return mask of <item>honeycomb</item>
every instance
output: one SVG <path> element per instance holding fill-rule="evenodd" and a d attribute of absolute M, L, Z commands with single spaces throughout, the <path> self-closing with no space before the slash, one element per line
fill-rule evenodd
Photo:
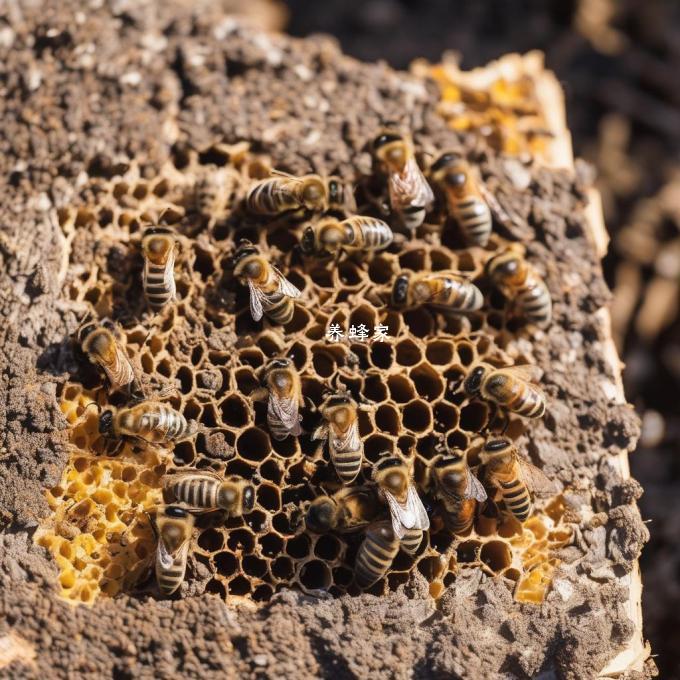
<path fill-rule="evenodd" d="M 497 68 L 487 68 L 483 83 L 476 79 L 479 72 L 462 72 L 455 59 L 446 60 L 440 64 L 432 65 L 420 60 L 414 66 L 414 70 L 433 79 L 440 88 L 441 102 L 438 111 L 450 124 L 453 129 L 466 132 L 473 132 L 483 137 L 488 144 L 497 151 L 514 155 L 529 154 L 536 157 L 544 154 L 551 136 L 536 89 L 536 78 L 520 69 L 504 67 L 515 55 L 509 55 L 493 65 Z"/>
<path fill-rule="evenodd" d="M 59 567 L 61 595 L 74 603 L 92 603 L 97 597 L 135 591 L 144 582 L 156 545 L 145 511 L 162 501 L 163 474 L 176 470 L 209 469 L 250 479 L 256 488 L 255 508 L 243 517 L 225 519 L 219 512 L 198 516 L 184 587 L 196 578 L 197 568 L 210 575 L 204 589 L 232 602 L 243 598 L 262 603 L 283 587 L 357 594 L 352 571 L 362 533 L 317 535 L 305 530 L 302 517 L 307 504 L 319 494 L 331 494 L 341 487 L 327 454 L 310 438 L 319 416 L 304 408 L 303 435 L 278 441 L 268 435 L 265 403 L 251 397 L 260 386 L 261 369 L 271 357 L 289 355 L 300 373 L 304 398 L 318 407 L 325 389 L 336 381 L 369 409 L 359 411 L 359 428 L 364 447 L 364 466 L 355 484 L 370 483 L 371 466 L 384 451 L 400 454 L 412 461 L 416 483 L 423 484 L 428 461 L 436 455 L 441 441 L 468 451 L 470 466 L 477 466 L 481 430 L 496 423 L 490 405 L 468 398 L 457 389 L 469 366 L 480 358 L 498 366 L 533 359 L 518 350 L 513 338 L 525 332 L 506 313 L 507 302 L 483 280 L 484 260 L 506 242 L 495 236 L 486 248 L 464 248 L 455 234 L 413 239 L 363 260 L 345 255 L 339 261 L 303 256 L 296 247 L 305 221 L 255 219 L 243 211 L 242 201 L 251 182 L 268 174 L 268 161 L 243 145 L 213 147 L 200 151 L 176 149 L 172 161 L 155 172 L 132 165 L 113 178 L 94 178 L 81 190 L 78 204 L 60 211 L 59 218 L 70 252 L 64 292 L 73 308 L 118 321 L 126 339 L 126 349 L 148 396 L 168 392 L 168 403 L 202 426 L 196 438 L 178 442 L 171 451 L 135 451 L 127 444 L 113 457 L 97 431 L 97 411 L 90 403 L 107 404 L 106 388 L 87 362 L 60 387 L 61 408 L 70 426 L 71 457 L 60 484 L 46 494 L 53 513 L 36 534 L 36 541 L 51 551 Z M 523 525 L 507 515 L 479 517 L 468 536 L 453 536 L 433 512 L 432 526 L 414 557 L 400 550 L 389 572 L 367 591 L 379 595 L 406 582 L 415 569 L 427 578 L 433 598 L 453 584 L 461 570 L 476 569 L 505 579 L 521 602 L 542 602 L 558 560 L 555 551 L 571 539 L 560 496 L 543 505 Z M 282 328 L 251 320 L 247 290 L 234 279 L 231 254 L 242 237 L 256 243 L 303 293 L 291 321 Z M 398 310 L 389 305 L 389 292 L 396 273 L 452 269 L 468 274 L 486 294 L 484 311 L 450 316 L 425 308 Z M 176 227 L 180 248 L 176 269 L 178 301 L 155 316 L 145 308 L 141 283 L 140 234 L 146 221 L 160 218 Z M 348 337 L 348 329 L 362 325 L 371 330 L 382 323 L 388 330 L 383 341 Z M 345 336 L 334 343 L 326 335 L 331 324 L 339 324 Z M 518 438 L 524 425 L 511 418 L 508 434 Z M 428 511 L 434 507 L 433 499 L 422 493 Z"/>

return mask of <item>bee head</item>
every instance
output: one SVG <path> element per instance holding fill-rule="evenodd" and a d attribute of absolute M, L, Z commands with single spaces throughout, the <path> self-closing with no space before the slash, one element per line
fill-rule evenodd
<path fill-rule="evenodd" d="M 493 278 L 501 280 L 511 279 L 517 274 L 520 267 L 520 260 L 518 255 L 513 253 L 504 253 L 501 255 L 490 259 L 486 266 L 487 274 Z"/>
<path fill-rule="evenodd" d="M 324 209 L 327 199 L 326 188 L 320 177 L 310 177 L 305 180 L 305 185 L 302 191 L 302 198 L 304 206 L 309 210 L 320 209 L 318 208 Z"/>
<path fill-rule="evenodd" d="M 463 384 L 463 389 L 465 393 L 471 396 L 478 394 L 480 391 L 484 376 L 488 369 L 483 365 L 478 365 L 472 369 L 466 378 Z"/>
<path fill-rule="evenodd" d="M 406 304 L 408 298 L 409 284 L 409 274 L 401 274 L 396 279 L 393 285 L 392 294 L 392 303 L 399 306 Z"/>
<path fill-rule="evenodd" d="M 165 507 L 163 511 L 163 514 L 168 517 L 175 518 L 187 518 L 188 514 L 187 510 L 179 506 L 174 506 L 170 505 Z"/>
<path fill-rule="evenodd" d="M 490 436 L 486 441 L 482 450 L 479 455 L 480 462 L 485 465 L 494 460 L 499 463 L 509 462 L 513 448 L 513 443 L 508 437 L 502 436 Z"/>
<path fill-rule="evenodd" d="M 432 466 L 435 471 L 436 477 L 441 485 L 448 491 L 454 492 L 460 488 L 462 482 L 465 481 L 465 472 L 462 464 L 464 461 L 464 454 L 459 451 L 451 451 L 453 452 L 441 455 L 433 460 Z"/>
<path fill-rule="evenodd" d="M 97 328 L 97 323 L 91 322 L 81 327 L 78 331 L 77 335 L 79 342 L 83 343 Z"/>
<path fill-rule="evenodd" d="M 98 428 L 99 433 L 104 436 L 113 436 L 113 431 L 114 413 L 112 409 L 106 409 L 101 413 L 99 417 Z"/>
<path fill-rule="evenodd" d="M 315 234 L 313 226 L 309 226 L 304 230 L 300 244 L 300 247 L 303 253 L 308 254 L 312 254 L 315 249 Z"/>
<path fill-rule="evenodd" d="M 375 154 L 379 159 L 391 167 L 402 169 L 407 160 L 407 148 L 403 136 L 395 132 L 386 132 L 379 135 L 374 141 L 373 146 Z"/>
<path fill-rule="evenodd" d="M 246 257 L 259 254 L 258 248 L 250 241 L 246 239 L 242 239 L 238 242 L 236 250 L 233 257 L 234 264 L 237 264 L 241 261 Z"/>
<path fill-rule="evenodd" d="M 404 461 L 398 457 L 385 453 L 378 461 L 375 466 L 373 475 L 376 482 L 382 487 L 394 494 L 402 493 L 405 487 L 408 483 L 408 477 Z"/>
<path fill-rule="evenodd" d="M 432 165 L 429 170 L 433 173 L 441 172 L 442 170 L 451 168 L 457 165 L 461 160 L 460 154 L 453 152 L 448 152 L 441 155 Z"/>
<path fill-rule="evenodd" d="M 292 362 L 289 358 L 285 357 L 281 358 L 275 358 L 270 361 L 267 367 L 268 371 L 276 369 L 285 369 L 290 368 Z"/>
<path fill-rule="evenodd" d="M 315 499 L 310 505 L 305 516 L 305 523 L 307 528 L 315 533 L 324 533 L 333 529 L 336 525 L 336 505 L 334 500 L 327 496 L 322 496 Z"/>

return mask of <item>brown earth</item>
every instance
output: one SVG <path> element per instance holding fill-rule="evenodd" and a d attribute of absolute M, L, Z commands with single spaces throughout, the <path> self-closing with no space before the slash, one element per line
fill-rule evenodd
<path fill-rule="evenodd" d="M 0 402 L 0 521 L 4 527 L 0 557 L 0 677 L 194 677 L 230 676 L 444 677 L 526 677 L 593 678 L 634 633 L 623 606 L 628 593 L 614 578 L 631 570 L 648 535 L 634 503 L 641 491 L 635 481 L 618 479 L 610 458 L 635 446 L 639 427 L 631 408 L 613 404 L 606 395 L 605 332 L 596 313 L 609 299 L 600 268 L 584 230 L 582 182 L 566 173 L 535 169 L 529 191 L 506 190 L 536 236 L 528 252 L 544 262 L 555 303 L 555 324 L 532 353 L 545 372 L 543 383 L 550 399 L 550 415 L 530 429 L 528 449 L 534 461 L 570 490 L 565 495 L 578 523 L 575 545 L 564 549 L 555 587 L 541 607 L 516 604 L 505 584 L 475 571 L 464 572 L 438 602 L 429 599 L 423 577 L 385 597 L 316 598 L 285 590 L 260 609 L 233 611 L 212 594 L 167 601 L 126 596 L 75 609 L 56 598 L 56 569 L 46 551 L 33 545 L 32 532 L 48 511 L 43 491 L 56 484 L 67 459 L 65 426 L 54 395 L 69 370 L 67 340 L 78 319 L 61 298 L 61 236 L 54 209 L 71 203 L 88 176 L 115 174 L 117 164 L 133 158 L 152 173 L 182 144 L 201 149 L 214 142 L 245 140 L 289 170 L 348 171 L 349 166 L 371 169 L 365 146 L 383 119 L 407 114 L 418 144 L 435 150 L 456 139 L 435 113 L 436 91 L 382 65 L 364 65 L 342 56 L 330 40 L 291 41 L 240 27 L 207 3 L 198 10 L 180 2 L 166 4 L 111 2 L 81 14 L 80 3 L 48 2 L 0 12 L 0 257 L 1 373 Z M 489 175 L 507 183 L 496 160 L 480 148 L 479 157 Z M 308 148 L 300 143 L 314 130 L 321 132 Z M 329 110 L 304 103 L 329 98 Z M 303 64 L 313 77 L 302 80 Z M 583 503 L 597 514 L 579 512 Z"/>

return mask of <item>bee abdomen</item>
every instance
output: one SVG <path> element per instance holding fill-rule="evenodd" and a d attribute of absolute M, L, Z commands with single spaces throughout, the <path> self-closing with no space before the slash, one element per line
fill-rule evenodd
<path fill-rule="evenodd" d="M 156 573 L 158 586 L 161 592 L 165 595 L 170 595 L 178 589 L 184 579 L 186 568 L 186 564 L 185 559 L 181 558 L 175 560 L 170 568 L 164 569 L 157 566 Z"/>
<path fill-rule="evenodd" d="M 529 492 L 525 485 L 518 480 L 500 484 L 501 488 L 501 493 L 506 507 L 520 522 L 524 522 L 530 516 L 532 509 L 532 504 Z"/>
<path fill-rule="evenodd" d="M 332 451 L 331 455 L 334 466 L 339 478 L 345 483 L 351 483 L 358 475 L 361 468 L 363 457 L 362 450 L 356 451 L 346 451 L 344 452 Z"/>
<path fill-rule="evenodd" d="M 218 508 L 217 499 L 219 484 L 218 480 L 207 478 L 203 478 L 198 480 L 188 477 L 179 481 L 173 485 L 172 490 L 177 500 L 191 506 L 203 508 Z"/>
<path fill-rule="evenodd" d="M 295 310 L 293 300 L 287 296 L 282 294 L 276 294 L 269 297 L 269 301 L 263 303 L 263 310 L 270 320 L 279 324 L 284 325 L 290 322 L 294 314 Z"/>
<path fill-rule="evenodd" d="M 176 289 L 173 275 L 166 281 L 166 265 L 157 265 L 146 262 L 145 265 L 144 290 L 149 305 L 153 310 L 158 310 L 174 299 L 176 293 Z"/>
<path fill-rule="evenodd" d="M 544 415 L 545 409 L 545 399 L 541 393 L 527 385 L 512 402 L 508 406 L 509 409 L 520 415 L 531 418 L 538 418 Z"/>
<path fill-rule="evenodd" d="M 473 523 L 475 514 L 476 501 L 472 499 L 463 499 L 449 504 L 446 508 L 447 512 L 446 521 L 449 529 L 454 533 L 459 534 L 464 533 L 469 530 Z"/>
<path fill-rule="evenodd" d="M 482 293 L 475 285 L 470 282 L 463 282 L 447 279 L 447 289 L 448 293 L 447 300 L 450 306 L 454 309 L 465 311 L 475 311 L 482 308 L 484 301 Z"/>
<path fill-rule="evenodd" d="M 468 241 L 475 245 L 482 246 L 486 245 L 492 230 L 492 220 L 490 211 L 485 202 L 476 197 L 468 197 L 459 202 L 455 207 L 454 214 L 461 227 L 464 235 Z"/>
<path fill-rule="evenodd" d="M 285 211 L 297 208 L 299 204 L 289 192 L 282 190 L 280 179 L 272 178 L 257 183 L 248 193 L 246 200 L 247 207 L 249 211 L 256 214 L 269 215 L 275 215 Z"/>
<path fill-rule="evenodd" d="M 364 246 L 366 250 L 379 250 L 387 247 L 393 242 L 393 234 L 389 225 L 381 220 L 369 218 L 365 218 L 360 221 L 359 226 L 361 230 L 364 242 Z"/>
<path fill-rule="evenodd" d="M 359 549 L 356 560 L 355 569 L 356 581 L 360 587 L 365 588 L 370 586 L 383 577 L 390 567 L 399 549 L 399 542 L 388 524 L 384 524 L 377 527 L 369 529 L 362 544 Z"/>
<path fill-rule="evenodd" d="M 534 281 L 532 286 L 528 286 L 518 294 L 518 303 L 523 313 L 529 322 L 541 327 L 544 327 L 550 323 L 552 316 L 552 301 L 548 290 L 544 283 Z"/>
<path fill-rule="evenodd" d="M 413 528 L 411 529 L 407 529 L 405 534 L 401 539 L 401 548 L 410 555 L 415 555 L 422 541 L 423 536 L 423 532 L 421 529 Z"/>
<path fill-rule="evenodd" d="M 273 438 L 279 441 L 286 439 L 291 433 L 289 429 L 276 417 L 268 416 L 268 419 L 267 419 L 269 430 Z"/>

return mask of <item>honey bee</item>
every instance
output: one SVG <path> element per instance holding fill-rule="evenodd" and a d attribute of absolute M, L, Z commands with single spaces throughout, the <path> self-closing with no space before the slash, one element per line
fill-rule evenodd
<path fill-rule="evenodd" d="M 477 186 L 468 163 L 460 155 L 453 153 L 445 153 L 432 166 L 430 170 L 433 181 L 442 187 L 450 214 L 455 217 L 467 242 L 473 245 L 484 247 L 488 242 L 492 229 L 492 218 L 490 209 Z"/>
<path fill-rule="evenodd" d="M 427 530 L 430 525 L 429 517 L 412 481 L 406 462 L 399 457 L 385 454 L 375 464 L 372 475 L 379 489 L 379 495 L 388 503 L 394 535 L 400 540 L 404 538 L 408 530 Z"/>
<path fill-rule="evenodd" d="M 489 437 L 480 453 L 480 461 L 484 464 L 486 476 L 489 482 L 499 489 L 501 496 L 508 511 L 520 522 L 527 520 L 533 511 L 533 505 L 530 492 L 546 493 L 555 493 L 554 483 L 538 468 L 521 458 L 511 440 L 505 437 Z"/>
<path fill-rule="evenodd" d="M 325 533 L 332 530 L 353 531 L 365 526 L 376 518 L 381 510 L 380 504 L 376 493 L 373 488 L 365 486 L 356 486 L 352 487 L 344 487 L 331 496 L 319 496 L 312 501 L 307 510 L 305 517 L 305 523 L 307 528 L 315 533 Z"/>
<path fill-rule="evenodd" d="M 320 212 L 327 210 L 329 198 L 327 184 L 319 175 L 313 174 L 297 177 L 291 176 L 284 173 L 276 173 L 280 176 L 271 177 L 257 182 L 249 189 L 246 199 L 247 208 L 252 214 L 273 216 L 303 208 L 309 211 Z"/>
<path fill-rule="evenodd" d="M 172 493 L 176 501 L 184 504 L 193 512 L 207 512 L 215 510 L 225 510 L 229 517 L 238 517 L 253 510 L 255 499 L 255 489 L 253 485 L 240 477 L 233 475 L 226 478 L 210 470 L 201 470 L 192 472 L 171 474 L 166 486 Z"/>
<path fill-rule="evenodd" d="M 234 271 L 235 276 L 248 284 L 250 292 L 250 308 L 253 320 L 259 321 L 265 313 L 272 322 L 285 325 L 292 319 L 294 312 L 294 304 L 293 299 L 300 297 L 301 292 L 285 278 L 283 274 L 262 255 L 257 247 L 247 240 L 242 240 L 238 245 L 234 258 L 236 265 Z"/>
<path fill-rule="evenodd" d="M 355 212 L 357 207 L 353 192 L 341 178 L 337 176 L 329 176 L 326 181 L 328 200 L 328 212 L 336 214 L 346 214 Z"/>
<path fill-rule="evenodd" d="M 400 546 L 400 540 L 395 534 L 392 524 L 386 520 L 370 525 L 366 531 L 365 537 L 358 551 L 355 566 L 355 577 L 358 585 L 363 589 L 371 586 L 386 574 L 399 550 Z"/>
<path fill-rule="evenodd" d="M 268 395 L 267 422 L 272 437 L 277 440 L 283 440 L 290 435 L 299 436 L 301 432 L 299 409 L 303 404 L 302 390 L 300 377 L 292 361 L 288 358 L 275 358 L 269 362 L 265 369 L 265 375 L 266 391 Z"/>
<path fill-rule="evenodd" d="M 338 253 L 341 249 L 351 252 L 361 252 L 368 253 L 378 251 L 388 247 L 392 243 L 394 236 L 388 224 L 377 218 L 362 216 L 354 216 L 347 219 L 340 221 L 332 217 L 324 218 L 312 226 L 308 226 L 304 231 L 300 246 L 303 252 L 307 254 Z"/>
<path fill-rule="evenodd" d="M 484 362 L 480 362 L 471 368 L 463 383 L 463 391 L 470 396 L 480 395 L 484 399 L 492 402 L 514 413 L 531 418 L 538 418 L 544 415 L 546 405 L 545 393 L 533 382 L 538 379 L 537 367 L 529 365 L 523 365 L 498 368 Z"/>
<path fill-rule="evenodd" d="M 144 400 L 130 407 L 119 408 L 109 407 L 101 412 L 98 425 L 99 433 L 105 437 L 119 439 L 121 445 L 126 438 L 149 444 L 166 444 L 193 436 L 199 430 L 195 424 L 190 425 L 182 414 L 163 403 L 149 400 Z"/>
<path fill-rule="evenodd" d="M 167 505 L 158 507 L 155 516 L 151 524 L 157 537 L 157 546 L 155 562 L 155 570 L 157 582 L 161 593 L 168 596 L 172 594 L 180 587 L 185 575 L 188 553 L 194 525 L 194 517 L 183 508 L 178 506 Z"/>
<path fill-rule="evenodd" d="M 405 273 L 398 276 L 393 284 L 392 293 L 392 301 L 394 305 L 411 307 L 426 304 L 432 305 L 443 310 L 465 312 L 475 311 L 482 308 L 484 301 L 482 293 L 471 281 L 457 273 L 443 271 L 439 272 L 424 272 L 410 275 Z"/>
<path fill-rule="evenodd" d="M 172 230 L 166 227 L 158 226 L 151 226 L 144 230 L 141 243 L 144 262 L 143 277 L 143 287 L 148 304 L 154 311 L 158 311 L 176 298 L 176 288 L 174 274 L 176 239 Z"/>
<path fill-rule="evenodd" d="M 415 159 L 412 140 L 389 127 L 379 134 L 372 143 L 376 158 L 381 162 L 388 175 L 388 189 L 391 209 L 397 215 L 408 230 L 415 231 L 424 221 L 427 211 L 434 200 L 434 195 Z"/>
<path fill-rule="evenodd" d="M 81 326 L 77 333 L 78 340 L 83 351 L 91 362 L 99 367 L 104 373 L 108 381 L 111 393 L 122 389 L 131 394 L 141 394 L 141 389 L 130 360 L 116 338 L 117 330 L 113 323 L 108 320 L 104 320 L 101 325 L 91 322 Z"/>
<path fill-rule="evenodd" d="M 359 433 L 357 413 L 359 407 L 348 392 L 335 392 L 325 398 L 319 409 L 325 421 L 312 435 L 313 440 L 328 438 L 330 457 L 338 476 L 345 485 L 353 482 L 359 473 L 363 462 L 363 445 Z"/>
<path fill-rule="evenodd" d="M 545 328 L 550 324 L 552 317 L 552 302 L 548 288 L 531 264 L 525 260 L 523 247 L 516 243 L 495 255 L 486 264 L 486 273 L 492 281 L 508 299 L 512 300 L 516 306 L 529 323 L 541 328 Z"/>
<path fill-rule="evenodd" d="M 440 500 L 446 512 L 445 520 L 451 531 L 455 533 L 462 533 L 468 530 L 473 524 L 477 503 L 483 503 L 487 497 L 486 491 L 481 483 L 473 474 L 468 466 L 464 452 L 459 449 L 453 449 L 449 452 L 437 455 L 430 463 L 430 473 L 435 497 Z"/>

